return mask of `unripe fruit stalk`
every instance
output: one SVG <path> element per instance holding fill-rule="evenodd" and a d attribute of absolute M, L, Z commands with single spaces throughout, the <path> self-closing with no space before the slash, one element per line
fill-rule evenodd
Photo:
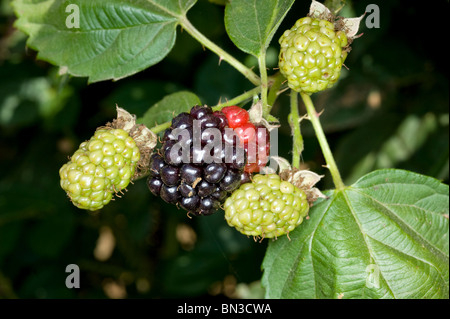
<path fill-rule="evenodd" d="M 83 142 L 67 163 L 60 168 L 60 184 L 74 205 L 79 208 L 93 211 L 101 208 L 112 200 L 114 195 L 123 192 L 132 180 L 146 174 L 150 153 L 156 143 L 156 136 L 143 125 L 136 125 L 135 117 L 118 107 L 118 118 L 105 126 L 97 129 L 93 137 L 88 141 Z"/>

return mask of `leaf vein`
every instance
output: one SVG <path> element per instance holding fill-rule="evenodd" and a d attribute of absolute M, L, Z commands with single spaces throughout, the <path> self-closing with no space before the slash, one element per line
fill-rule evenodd
<path fill-rule="evenodd" d="M 395 251 L 399 254 L 409 257 L 429 266 L 434 269 L 439 276 L 442 281 L 442 282 L 446 283 L 446 281 L 441 272 L 435 265 L 423 259 L 400 250 L 393 246 L 390 246 L 375 238 L 369 235 L 367 235 L 369 238 L 383 246 Z M 387 283 L 387 281 L 385 278 L 385 282 Z M 380 272 L 381 274 L 381 270 L 380 268 Z"/>
<path fill-rule="evenodd" d="M 416 231 L 405 221 L 397 214 L 393 210 L 389 209 L 389 206 L 393 206 L 394 204 L 388 204 L 380 202 L 379 200 L 368 194 L 364 192 L 362 192 L 357 189 L 353 189 L 353 190 L 361 195 L 366 197 L 372 200 L 382 207 L 384 207 L 402 223 L 403 227 L 407 228 L 410 232 L 415 234 L 418 237 L 424 242 L 428 244 L 430 246 L 434 248 L 443 255 L 444 259 L 449 257 L 449 255 L 439 249 L 431 243 L 419 233 Z M 410 206 L 410 203 L 409 205 L 405 204 L 395 204 L 396 207 L 397 206 Z M 416 206 L 411 206 L 419 210 L 422 209 Z M 423 210 L 426 211 L 427 213 L 427 210 Z"/>
<path fill-rule="evenodd" d="M 342 192 L 342 193 L 352 215 L 362 235 L 362 237 L 365 243 L 371 259 L 377 266 L 380 270 L 380 274 L 386 284 L 389 291 L 394 298 L 396 298 L 392 288 L 391 287 L 382 272 L 377 262 L 373 251 L 372 248 L 366 239 L 367 234 L 363 231 L 362 226 L 359 220 L 356 215 L 356 213 L 353 206 L 345 191 Z"/>

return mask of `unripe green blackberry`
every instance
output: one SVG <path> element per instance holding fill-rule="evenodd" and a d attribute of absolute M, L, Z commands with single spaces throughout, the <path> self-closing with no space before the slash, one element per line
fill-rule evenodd
<path fill-rule="evenodd" d="M 279 64 L 280 72 L 287 78 L 289 87 L 294 90 L 299 92 L 301 91 L 310 94 L 329 88 L 338 80 L 343 63 L 347 55 L 348 38 L 344 31 L 336 31 L 335 24 L 327 20 L 311 17 L 305 17 L 298 20 L 290 30 L 286 30 L 279 40 L 280 45 Z"/>
<path fill-rule="evenodd" d="M 140 159 L 140 151 L 132 137 L 123 129 L 117 129 L 103 128 L 97 130 L 92 138 L 88 141 L 81 143 L 79 149 L 74 153 L 69 162 L 63 165 L 60 170 L 60 185 L 67 193 L 74 205 L 80 208 L 90 210 L 97 210 L 109 203 L 115 193 L 119 192 L 127 187 L 135 173 L 136 166 Z"/>
<path fill-rule="evenodd" d="M 241 185 L 239 189 L 235 190 L 229 198 L 224 202 L 225 218 L 229 225 L 235 228 L 242 233 L 249 236 L 268 238 L 275 238 L 290 232 L 301 223 L 309 210 L 309 206 L 305 192 L 288 181 L 281 180 L 280 176 L 274 174 L 264 175 L 258 174 L 252 177 L 252 182 Z"/>

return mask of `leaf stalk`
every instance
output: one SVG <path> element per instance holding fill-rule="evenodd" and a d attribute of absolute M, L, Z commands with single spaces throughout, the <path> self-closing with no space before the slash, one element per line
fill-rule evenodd
<path fill-rule="evenodd" d="M 251 69 L 247 67 L 238 60 L 232 56 L 227 52 L 210 40 L 194 27 L 188 19 L 184 16 L 179 18 L 180 25 L 195 39 L 202 44 L 202 45 L 218 55 L 220 59 L 226 61 L 238 71 L 242 74 L 252 83 L 259 86 L 261 84 L 261 80 Z"/>

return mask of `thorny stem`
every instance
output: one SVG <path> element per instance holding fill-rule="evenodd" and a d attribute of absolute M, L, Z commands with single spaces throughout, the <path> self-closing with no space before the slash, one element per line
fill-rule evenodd
<path fill-rule="evenodd" d="M 300 128 L 300 121 L 298 109 L 298 94 L 295 90 L 291 90 L 290 98 L 290 102 L 291 112 L 288 117 L 289 124 L 290 124 L 293 137 L 293 143 L 292 166 L 294 168 L 300 168 L 300 160 L 301 154 L 304 148 L 304 144 L 303 139 Z"/>
<path fill-rule="evenodd" d="M 251 99 L 254 95 L 259 93 L 262 87 L 258 86 L 232 99 L 225 102 L 220 103 L 215 106 L 211 107 L 214 111 L 221 110 L 223 107 L 238 104 Z M 155 126 L 151 128 L 151 131 L 156 134 L 157 134 L 165 130 L 170 127 L 171 123 L 171 121 L 169 121 Z"/>
<path fill-rule="evenodd" d="M 330 171 L 335 186 L 337 190 L 341 190 L 345 188 L 344 184 L 341 177 L 332 153 L 329 146 L 325 135 L 319 119 L 319 115 L 316 111 L 313 103 L 309 95 L 304 93 L 300 93 L 302 99 L 305 105 L 309 119 L 311 122 L 317 138 L 321 147 L 327 166 Z"/>
<path fill-rule="evenodd" d="M 153 133 L 157 134 L 165 130 L 170 127 L 171 123 L 171 121 L 169 121 L 155 126 L 150 129 Z"/>
<path fill-rule="evenodd" d="M 258 58 L 259 67 L 261 79 L 261 99 L 263 111 L 263 115 L 264 117 L 268 115 L 270 113 L 271 107 L 268 103 L 268 81 L 266 65 L 266 56 L 265 54 L 261 54 Z"/>
<path fill-rule="evenodd" d="M 194 27 L 186 17 L 183 17 L 179 20 L 182 27 L 193 37 L 204 46 L 219 56 L 221 60 L 224 60 L 245 76 L 248 80 L 254 84 L 259 86 L 261 83 L 260 79 L 254 72 L 239 61 L 207 38 L 199 31 Z"/>
<path fill-rule="evenodd" d="M 257 94 L 261 92 L 261 88 L 262 87 L 258 86 L 238 96 L 234 97 L 234 98 L 218 104 L 217 105 L 212 107 L 213 110 L 216 111 L 220 110 L 225 107 L 228 106 L 235 105 L 251 99 Z"/>

